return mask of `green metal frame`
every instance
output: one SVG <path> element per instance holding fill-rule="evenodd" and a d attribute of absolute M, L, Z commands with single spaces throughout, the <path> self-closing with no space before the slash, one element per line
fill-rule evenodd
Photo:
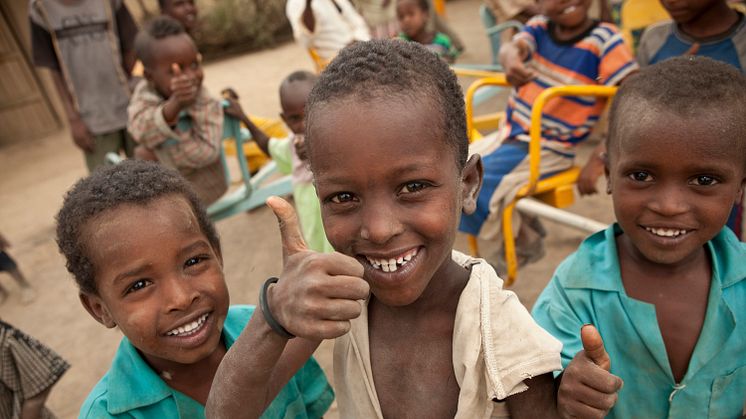
<path fill-rule="evenodd" d="M 264 166 L 255 174 L 251 176 L 244 151 L 243 145 L 252 138 L 246 129 L 242 129 L 238 120 L 225 114 L 222 143 L 235 140 L 236 157 L 240 168 L 242 183 L 240 187 L 229 192 L 207 208 L 208 215 L 214 221 L 224 219 L 236 214 L 245 212 L 264 205 L 267 198 L 276 195 L 288 195 L 292 193 L 291 176 L 287 175 L 277 178 L 277 167 L 275 162 L 270 162 Z M 225 151 L 225 147 L 221 144 L 220 158 L 224 168 L 227 181 L 230 187 L 230 178 Z"/>

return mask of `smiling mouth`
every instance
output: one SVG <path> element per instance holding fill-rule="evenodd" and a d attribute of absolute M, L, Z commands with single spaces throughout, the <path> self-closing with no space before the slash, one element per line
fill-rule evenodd
<path fill-rule="evenodd" d="M 367 260 L 374 269 L 381 270 L 384 272 L 396 272 L 400 268 L 405 265 L 418 254 L 418 248 L 414 248 L 395 258 L 382 259 L 365 256 Z"/>
<path fill-rule="evenodd" d="M 190 336 L 194 334 L 201 329 L 209 315 L 209 313 L 206 313 L 197 319 L 193 321 L 182 326 L 176 328 L 166 333 L 167 336 L 176 336 L 181 337 Z"/>
<path fill-rule="evenodd" d="M 576 6 L 570 6 L 562 11 L 562 14 L 569 14 L 574 12 L 577 8 Z"/>
<path fill-rule="evenodd" d="M 664 228 L 644 227 L 646 231 L 647 231 L 657 236 L 662 237 L 667 237 L 673 238 L 681 236 L 686 234 L 692 230 L 675 229 L 669 228 Z"/>

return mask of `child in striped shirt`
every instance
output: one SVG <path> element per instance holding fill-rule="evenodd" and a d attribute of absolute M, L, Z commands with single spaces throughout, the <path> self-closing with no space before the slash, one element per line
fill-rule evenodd
<path fill-rule="evenodd" d="M 509 81 L 515 88 L 509 99 L 506 115 L 506 123 L 496 144 L 482 153 L 485 174 L 475 213 L 461 218 L 460 230 L 493 242 L 500 235 L 502 211 L 504 206 L 529 179 L 528 147 L 531 107 L 536 97 L 546 88 L 563 85 L 617 85 L 638 67 L 615 25 L 594 21 L 588 17 L 589 0 L 580 0 L 569 3 L 557 0 L 542 0 L 540 4 L 543 14 L 532 18 L 523 30 L 500 50 L 500 59 Z M 574 160 L 574 145 L 587 138 L 604 109 L 606 101 L 592 98 L 567 97 L 553 99 L 546 104 L 542 119 L 542 144 L 540 174 L 562 171 L 571 167 Z M 543 257 L 542 237 L 545 233 L 537 220 L 526 219 L 521 224 L 516 240 L 519 264 L 527 264 Z M 595 181 L 603 171 L 603 163 L 599 153 L 594 153 L 581 172 L 579 185 L 591 185 L 582 189 L 580 193 L 593 193 Z M 498 272 L 503 271 L 500 257 L 501 251 L 496 258 L 487 258 L 497 263 Z"/>
<path fill-rule="evenodd" d="M 136 37 L 135 48 L 139 59 L 143 62 L 145 79 L 140 82 L 135 89 L 128 108 L 128 130 L 139 146 L 135 156 L 145 159 L 156 160 L 168 167 L 175 169 L 190 182 L 204 205 L 208 205 L 217 200 L 227 188 L 223 167 L 220 159 L 220 143 L 223 133 L 223 112 L 221 102 L 210 96 L 202 84 L 203 74 L 200 55 L 193 41 L 179 22 L 167 16 L 161 16 L 152 20 Z"/>

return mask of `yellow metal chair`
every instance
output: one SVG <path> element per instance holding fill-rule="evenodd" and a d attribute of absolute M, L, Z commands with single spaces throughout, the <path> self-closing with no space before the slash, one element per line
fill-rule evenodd
<path fill-rule="evenodd" d="M 521 188 L 512 201 L 505 206 L 502 216 L 502 231 L 507 232 L 513 232 L 512 219 L 516 204 L 519 200 L 530 196 L 556 208 L 563 208 L 572 204 L 574 200 L 574 186 L 580 172 L 580 167 L 576 166 L 540 180 L 541 126 L 541 119 L 543 110 L 547 102 L 552 98 L 564 96 L 581 96 L 612 97 L 616 91 L 616 87 L 598 86 L 579 86 L 563 86 L 548 88 L 538 95 L 533 104 L 531 118 L 529 153 L 530 172 L 528 183 Z M 478 80 L 471 85 L 467 91 L 466 97 L 467 130 L 471 142 L 476 138 L 478 126 L 484 127 L 486 122 L 474 117 L 473 112 L 472 98 L 477 90 L 485 86 L 507 86 L 507 81 L 503 75 Z M 515 241 L 513 234 L 503 234 L 507 271 L 506 286 L 510 286 L 516 280 L 518 268 Z M 479 256 L 479 251 L 476 237 L 469 235 L 470 252 L 475 256 Z M 494 125 L 495 113 L 483 119 L 493 119 L 490 123 Z"/>
<path fill-rule="evenodd" d="M 663 20 L 669 20 L 670 17 L 658 0 L 626 0 L 622 5 L 620 13 L 621 26 L 622 34 L 627 44 L 634 53 L 640 36 L 643 30 L 648 26 Z"/>
<path fill-rule="evenodd" d="M 315 48 L 311 47 L 307 49 L 311 58 L 314 63 L 317 73 L 321 73 L 331 61 L 331 59 L 326 59 L 320 56 Z"/>

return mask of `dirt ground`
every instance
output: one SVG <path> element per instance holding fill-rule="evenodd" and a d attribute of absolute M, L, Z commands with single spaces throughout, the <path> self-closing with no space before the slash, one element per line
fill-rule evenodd
<path fill-rule="evenodd" d="M 64 192 L 86 172 L 81 153 L 76 149 L 65 130 L 41 140 L 0 148 L 0 229 L 14 245 L 10 251 L 38 292 L 38 299 L 28 306 L 21 305 L 16 292 L 0 308 L 0 317 L 39 339 L 65 357 L 72 366 L 56 386 L 47 404 L 61 418 L 76 417 L 80 405 L 91 388 L 107 370 L 121 336 L 118 330 L 106 329 L 94 321 L 84 310 L 78 300 L 76 287 L 67 272 L 54 240 L 54 217 L 60 206 Z M 280 241 L 273 214 L 265 207 L 244 215 L 235 216 L 216 224 L 222 239 L 225 262 L 225 272 L 233 304 L 256 304 L 259 287 L 266 278 L 280 273 Z M 226 86 L 231 86 L 240 94 L 245 111 L 256 115 L 273 116 L 280 112 L 276 89 L 284 76 L 297 68 L 313 69 L 307 53 L 292 42 L 270 50 L 244 55 L 207 64 L 205 70 L 205 83 L 214 94 Z M 546 222 L 549 232 L 546 257 L 539 263 L 522 269 L 514 290 L 525 304 L 530 307 L 560 261 L 577 247 L 583 237 L 582 233 Z M 489 62 L 489 47 L 478 16 L 479 0 L 454 0 L 447 4 L 448 19 L 465 41 L 467 49 L 459 62 L 484 63 Z M 604 222 L 613 221 L 609 197 L 602 195 L 578 200 L 570 210 Z M 321 346 L 316 355 L 331 380 L 331 341 Z M 0 275 L 0 282 L 13 292 L 18 291 L 8 275 Z M 456 248 L 467 251 L 465 237 L 459 237 Z M 585 145 L 580 155 L 587 155 L 591 146 Z M 338 417 L 333 410 L 328 417 Z"/>

